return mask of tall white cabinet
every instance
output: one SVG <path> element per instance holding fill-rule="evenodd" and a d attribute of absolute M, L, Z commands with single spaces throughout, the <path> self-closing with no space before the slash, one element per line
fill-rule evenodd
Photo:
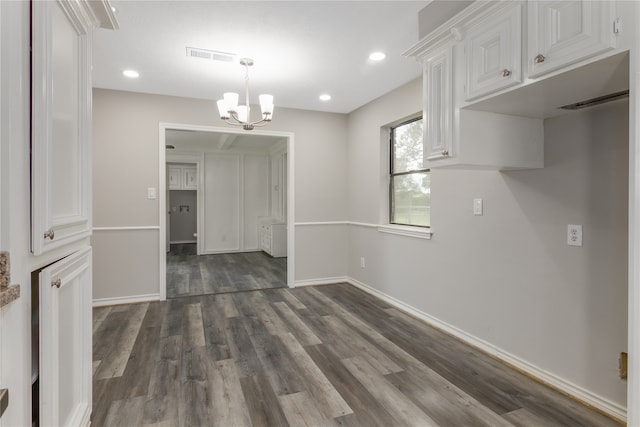
<path fill-rule="evenodd" d="M 39 351 L 37 377 L 39 384 L 39 425 L 89 425 L 92 404 L 91 381 L 92 356 L 91 303 L 92 286 L 91 251 L 88 239 L 91 233 L 91 34 L 97 25 L 114 29 L 118 26 L 107 1 L 60 0 L 56 1 L 32 1 L 31 6 L 31 45 L 32 51 L 31 74 L 31 247 L 34 267 L 38 273 L 39 310 L 39 348 L 32 348 L 32 352 Z"/>
<path fill-rule="evenodd" d="M 90 139 L 91 94 L 90 73 L 90 42 L 92 22 L 86 12 L 74 2 L 33 2 L 32 8 L 32 249 L 35 256 L 81 239 L 91 234 L 90 169 L 91 150 Z"/>

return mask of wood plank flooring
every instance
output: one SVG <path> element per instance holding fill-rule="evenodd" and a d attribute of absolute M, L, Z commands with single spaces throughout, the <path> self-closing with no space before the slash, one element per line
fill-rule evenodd
<path fill-rule="evenodd" d="M 94 308 L 94 369 L 92 426 L 452 426 L 617 426 L 615 422 L 532 380 L 468 346 L 346 283 L 316 287 L 275 289 L 172 299 L 162 302 Z"/>
<path fill-rule="evenodd" d="M 167 298 L 243 291 L 286 287 L 287 264 L 287 258 L 274 258 L 263 252 L 253 252 L 205 255 L 197 256 L 195 244 L 172 244 L 167 255 Z"/>

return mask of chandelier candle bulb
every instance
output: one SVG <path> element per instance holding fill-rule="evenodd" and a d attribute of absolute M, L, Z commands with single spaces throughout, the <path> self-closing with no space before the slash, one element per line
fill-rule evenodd
<path fill-rule="evenodd" d="M 262 114 L 265 120 L 269 120 L 271 115 L 273 111 L 273 96 L 268 94 L 263 94 L 259 96 L 259 101 L 261 108 Z"/>
<path fill-rule="evenodd" d="M 227 108 L 227 112 L 233 112 L 237 111 L 239 95 L 236 93 L 226 92 L 228 93 L 224 93 L 224 104 L 225 102 Z"/>
<path fill-rule="evenodd" d="M 247 106 L 243 105 L 241 105 L 237 107 L 237 116 L 239 121 L 242 122 L 247 122 L 248 116 Z"/>
<path fill-rule="evenodd" d="M 217 101 L 217 105 L 220 117 L 224 120 L 229 119 L 230 117 L 228 112 L 229 110 L 226 103 L 225 103 L 224 99 L 222 99 Z"/>

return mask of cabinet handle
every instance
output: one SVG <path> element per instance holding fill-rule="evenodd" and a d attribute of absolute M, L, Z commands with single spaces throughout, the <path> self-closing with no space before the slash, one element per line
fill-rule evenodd
<path fill-rule="evenodd" d="M 512 74 L 511 70 L 507 69 L 503 69 L 501 73 L 502 77 L 508 77 Z"/>
<path fill-rule="evenodd" d="M 449 154 L 448 150 L 443 150 L 441 154 L 443 155 L 441 156 L 449 156 Z"/>
<path fill-rule="evenodd" d="M 44 233 L 44 237 L 45 239 L 48 238 L 51 240 L 53 240 L 55 235 L 54 230 L 55 229 L 51 228 Z"/>
<path fill-rule="evenodd" d="M 62 283 L 60 278 L 57 279 L 52 281 L 51 284 L 52 287 L 56 287 L 58 289 L 60 288 Z"/>
<path fill-rule="evenodd" d="M 538 54 L 534 59 L 534 63 L 538 64 L 544 62 L 546 58 L 545 57 L 544 55 L 540 54 Z"/>

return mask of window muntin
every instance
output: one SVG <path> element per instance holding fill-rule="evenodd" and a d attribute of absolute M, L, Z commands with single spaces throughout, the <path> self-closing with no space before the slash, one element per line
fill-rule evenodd
<path fill-rule="evenodd" d="M 391 128 L 390 135 L 390 217 L 389 222 L 393 224 L 426 227 L 430 227 L 430 176 L 429 171 L 425 166 L 423 141 L 422 137 L 423 121 L 420 117 L 408 121 Z"/>

